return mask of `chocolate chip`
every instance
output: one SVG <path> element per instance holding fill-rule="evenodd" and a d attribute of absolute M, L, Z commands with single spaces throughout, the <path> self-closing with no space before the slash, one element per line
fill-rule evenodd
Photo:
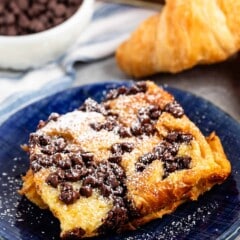
<path fill-rule="evenodd" d="M 141 156 L 138 161 L 141 163 L 146 164 L 144 165 L 149 164 L 153 161 L 157 159 L 156 155 L 154 153 L 148 152 L 150 153 L 147 153 Z"/>
<path fill-rule="evenodd" d="M 170 175 L 168 174 L 171 173 L 177 170 L 178 166 L 179 165 L 175 162 L 171 161 L 170 162 L 166 161 L 165 163 L 164 161 L 164 166 L 163 164 L 165 172 L 165 176 L 166 176 Z"/>
<path fill-rule="evenodd" d="M 190 134 L 186 134 L 178 131 L 171 131 L 171 133 L 170 131 L 166 137 L 166 140 L 170 142 L 186 143 L 189 143 L 193 138 L 194 137 Z"/>
<path fill-rule="evenodd" d="M 39 145 L 43 147 L 49 145 L 50 143 L 50 138 L 48 136 L 40 135 L 38 139 Z"/>
<path fill-rule="evenodd" d="M 82 183 L 83 186 L 89 186 L 90 185 L 92 187 L 97 187 L 98 183 L 97 179 L 96 178 L 92 176 L 89 176 L 85 178 Z"/>
<path fill-rule="evenodd" d="M 115 127 L 117 126 L 117 122 L 116 122 L 115 118 L 111 117 L 109 117 L 105 123 L 104 123 L 102 127 L 104 127 L 102 128 L 108 131 L 112 131 L 114 128 Z"/>
<path fill-rule="evenodd" d="M 140 81 L 142 82 L 137 82 L 136 85 L 139 90 L 139 92 L 144 92 L 144 94 L 147 90 L 147 85 L 145 81 Z"/>
<path fill-rule="evenodd" d="M 88 152 L 84 152 L 80 154 L 82 155 L 81 156 L 83 160 L 86 164 L 88 164 L 93 161 L 94 157 L 94 155 L 92 153 Z"/>
<path fill-rule="evenodd" d="M 45 4 L 49 1 L 47 0 L 38 0 L 38 2 L 42 4 Z"/>
<path fill-rule="evenodd" d="M 179 133 L 175 131 L 172 131 L 168 133 L 166 137 L 166 140 L 170 142 L 176 142 L 177 141 L 179 137 Z"/>
<path fill-rule="evenodd" d="M 140 172 L 144 171 L 144 170 L 146 167 L 146 165 L 142 163 L 137 162 L 135 165 L 137 171 Z"/>
<path fill-rule="evenodd" d="M 148 136 L 152 135 L 156 132 L 156 128 L 151 124 L 145 123 L 146 124 L 142 124 L 141 128 L 142 126 L 142 132 Z"/>
<path fill-rule="evenodd" d="M 134 85 L 130 88 L 129 89 L 127 93 L 128 95 L 132 95 L 136 94 L 140 92 L 138 87 L 136 86 L 138 85 Z"/>
<path fill-rule="evenodd" d="M 119 156 L 125 153 L 125 152 L 129 152 L 128 153 L 132 151 L 134 147 L 133 143 L 129 143 L 126 142 L 122 143 L 116 143 L 111 146 L 111 152 L 114 154 Z"/>
<path fill-rule="evenodd" d="M 117 98 L 121 95 L 131 95 L 136 94 L 142 92 L 146 92 L 147 90 L 147 86 L 145 82 L 140 82 L 138 83 L 137 83 L 131 87 L 130 88 L 126 88 L 125 86 L 118 87 L 120 88 L 110 90 L 106 95 L 105 100 L 112 100 Z"/>
<path fill-rule="evenodd" d="M 74 165 L 83 166 L 84 164 L 84 163 L 81 155 L 79 154 L 72 154 L 69 156 L 71 160 L 73 165 L 76 166 Z"/>
<path fill-rule="evenodd" d="M 175 101 L 171 102 L 165 105 L 167 106 L 164 107 L 164 111 L 165 111 L 172 114 L 175 118 L 180 118 L 184 115 L 184 111 L 180 104 Z"/>
<path fill-rule="evenodd" d="M 115 188 L 119 186 L 119 183 L 117 179 L 114 175 L 113 175 L 109 176 L 109 178 L 107 180 L 108 184 L 113 188 Z"/>
<path fill-rule="evenodd" d="M 61 153 L 55 153 L 52 157 L 53 163 L 57 165 L 59 164 L 59 160 L 60 162 L 63 158 Z"/>
<path fill-rule="evenodd" d="M 165 161 L 169 162 L 173 162 L 175 160 L 173 155 L 170 151 L 166 150 L 163 154 L 161 160 L 165 162 Z"/>
<path fill-rule="evenodd" d="M 156 146 L 154 147 L 153 151 L 157 158 L 158 159 L 165 160 L 163 159 L 168 158 L 168 154 L 170 154 L 174 156 L 177 154 L 179 147 L 180 146 L 176 143 L 171 143 L 164 141 L 162 142 Z"/>
<path fill-rule="evenodd" d="M 121 95 L 126 94 L 128 90 L 125 86 L 122 86 L 117 89 L 119 95 Z"/>
<path fill-rule="evenodd" d="M 87 99 L 86 99 L 82 106 L 78 109 L 81 111 L 88 112 L 94 112 L 103 113 L 101 114 L 106 115 L 106 110 L 104 106 L 105 105 L 99 104 L 94 100 L 90 98 L 89 98 Z"/>
<path fill-rule="evenodd" d="M 14 24 L 15 20 L 15 15 L 11 13 L 10 13 L 6 15 L 5 20 L 6 24 L 9 25 Z"/>
<path fill-rule="evenodd" d="M 156 156 L 158 160 L 159 159 L 161 158 L 163 154 L 166 149 L 166 143 L 165 142 L 161 142 L 161 143 L 154 147 L 153 152 Z"/>
<path fill-rule="evenodd" d="M 90 123 L 90 127 L 96 131 L 100 131 L 100 130 L 104 129 L 108 131 L 112 131 L 117 125 L 117 123 L 115 119 L 115 117 L 111 116 L 107 118 L 106 121 L 107 122 L 101 123 Z"/>
<path fill-rule="evenodd" d="M 124 192 L 124 188 L 122 186 L 118 186 L 114 188 L 112 192 L 114 193 L 114 195 L 118 196 L 122 196 Z"/>
<path fill-rule="evenodd" d="M 47 184 L 48 184 L 55 188 L 58 186 L 59 182 L 59 178 L 57 173 L 50 173 L 46 179 Z"/>
<path fill-rule="evenodd" d="M 138 122 L 134 122 L 131 127 L 131 133 L 135 136 L 137 137 L 138 136 L 142 135 L 143 133 L 141 124 L 137 121 Z"/>
<path fill-rule="evenodd" d="M 115 119 L 117 119 L 119 116 L 119 114 L 110 110 L 107 111 L 107 116 L 110 117 L 111 117 Z"/>
<path fill-rule="evenodd" d="M 125 177 L 125 173 L 123 169 L 118 164 L 114 163 L 110 163 L 110 165 L 112 169 L 114 174 L 120 182 L 123 182 L 123 180 Z"/>
<path fill-rule="evenodd" d="M 128 153 L 132 152 L 132 151 L 134 148 L 134 144 L 132 143 L 124 142 L 122 143 L 121 144 L 121 148 L 123 152 L 124 154 L 124 152 L 128 152 Z"/>
<path fill-rule="evenodd" d="M 109 196 L 111 192 L 111 188 L 108 186 L 102 183 L 99 185 L 99 188 L 102 196 L 103 194 L 104 197 L 108 197 Z"/>
<path fill-rule="evenodd" d="M 118 132 L 118 133 L 121 138 L 125 138 L 130 137 L 132 136 L 129 128 L 125 127 L 121 127 L 123 126 L 119 127 Z"/>
<path fill-rule="evenodd" d="M 63 158 L 65 159 L 59 159 L 58 163 L 57 161 L 57 166 L 61 168 L 62 169 L 69 169 L 71 166 L 71 162 L 72 164 L 71 159 L 67 158 Z"/>
<path fill-rule="evenodd" d="M 35 172 L 38 172 L 42 167 L 38 162 L 37 160 L 33 161 L 32 161 L 30 165 L 31 165 L 31 169 Z"/>
<path fill-rule="evenodd" d="M 106 100 L 111 100 L 115 99 L 119 96 L 121 95 L 125 95 L 128 91 L 128 89 L 124 86 L 122 86 L 116 89 L 113 89 L 108 92 L 106 96 Z"/>
<path fill-rule="evenodd" d="M 152 121 L 150 120 L 155 121 L 159 118 L 161 114 L 161 110 L 159 106 L 157 105 L 152 105 L 148 106 L 149 107 L 139 109 L 138 114 L 139 121 L 142 123 L 149 123 Z"/>
<path fill-rule="evenodd" d="M 103 129 L 103 125 L 100 123 L 90 123 L 90 125 L 89 123 L 90 127 L 96 131 L 99 131 Z"/>
<path fill-rule="evenodd" d="M 17 5 L 18 5 L 21 10 L 27 10 L 29 6 L 29 1 L 27 0 L 16 0 Z"/>
<path fill-rule="evenodd" d="M 64 17 L 64 16 L 66 13 L 66 7 L 62 4 L 57 4 L 54 8 L 53 10 L 56 17 Z"/>
<path fill-rule="evenodd" d="M 116 99 L 119 95 L 118 91 L 115 89 L 111 90 L 110 90 L 105 97 L 105 100 L 111 100 Z"/>
<path fill-rule="evenodd" d="M 189 143 L 191 143 L 189 142 L 193 140 L 193 136 L 190 134 L 180 134 L 179 138 L 180 142 Z"/>
<path fill-rule="evenodd" d="M 29 27 L 31 23 L 31 22 L 27 15 L 23 14 L 22 13 L 19 17 L 19 24 L 18 22 L 19 27 L 24 28 L 29 28 Z"/>
<path fill-rule="evenodd" d="M 108 215 L 106 219 L 104 220 L 104 224 L 99 227 L 98 232 L 102 234 L 104 234 L 110 231 L 116 231 L 117 228 L 121 228 L 128 220 L 128 212 L 126 208 L 122 206 L 120 206 L 116 204 L 108 213 Z"/>
<path fill-rule="evenodd" d="M 57 169 L 56 174 L 57 174 L 59 179 L 64 180 L 65 176 L 65 172 L 61 169 Z"/>
<path fill-rule="evenodd" d="M 16 34 L 16 29 L 12 26 L 8 26 L 7 29 L 7 35 L 11 36 L 15 36 Z"/>
<path fill-rule="evenodd" d="M 47 156 L 41 156 L 38 160 L 38 162 L 41 166 L 46 167 L 50 167 L 53 163 L 52 158 Z"/>
<path fill-rule="evenodd" d="M 52 145 L 48 145 L 44 147 L 41 149 L 42 154 L 43 153 L 49 155 L 53 155 L 55 152 L 55 147 Z"/>
<path fill-rule="evenodd" d="M 186 169 L 190 168 L 191 158 L 190 156 L 178 156 L 180 157 L 176 157 L 175 160 L 178 164 L 179 165 L 179 169 Z"/>
<path fill-rule="evenodd" d="M 160 117 L 161 113 L 161 110 L 159 106 L 157 105 L 151 105 L 149 108 L 149 116 L 152 120 L 156 120 Z"/>
<path fill-rule="evenodd" d="M 171 144 L 165 143 L 166 150 L 164 150 L 170 152 L 174 157 L 176 155 L 179 149 L 179 144 L 177 143 L 173 143 Z"/>
<path fill-rule="evenodd" d="M 116 143 L 112 145 L 110 151 L 111 149 L 111 153 L 118 155 L 122 155 L 123 153 L 121 143 Z"/>
<path fill-rule="evenodd" d="M 89 197 L 92 195 L 92 188 L 89 186 L 82 186 L 80 189 L 80 195 L 88 198 Z"/>
<path fill-rule="evenodd" d="M 80 178 L 81 179 L 87 175 L 88 174 L 89 174 L 91 169 L 89 167 L 88 169 L 85 167 L 81 167 L 81 169 L 79 169 L 80 171 L 79 170 Z M 74 167 L 77 169 L 76 167 L 78 166 L 78 165 Z"/>
<path fill-rule="evenodd" d="M 81 176 L 82 178 L 82 174 L 81 170 L 77 169 L 74 169 L 72 168 L 65 171 L 65 179 L 69 181 L 73 181 L 74 182 L 80 180 Z"/>
<path fill-rule="evenodd" d="M 147 86 L 146 82 L 138 82 L 129 89 L 128 94 L 135 94 L 143 92 L 143 93 L 147 91 Z"/>
<path fill-rule="evenodd" d="M 76 191 L 73 189 L 72 185 L 71 185 L 68 183 L 61 183 L 60 186 L 60 194 L 59 199 L 65 203 L 67 204 L 71 204 L 75 202 L 80 196 L 80 194 Z"/>
<path fill-rule="evenodd" d="M 67 145 L 67 143 L 63 137 L 58 137 L 58 138 L 54 140 L 54 145 L 57 152 L 60 152 L 64 150 Z"/>
<path fill-rule="evenodd" d="M 141 123 L 142 124 L 151 123 L 151 121 L 150 117 L 146 114 L 142 114 L 138 116 L 138 118 Z"/>
<path fill-rule="evenodd" d="M 119 164 L 122 160 L 122 156 L 120 155 L 114 154 L 112 155 L 108 158 L 109 163 L 110 162 L 111 162 Z"/>

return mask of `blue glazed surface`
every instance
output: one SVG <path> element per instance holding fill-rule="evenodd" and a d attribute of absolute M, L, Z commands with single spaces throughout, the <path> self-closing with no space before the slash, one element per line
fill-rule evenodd
<path fill-rule="evenodd" d="M 104 239 L 109 239 L 118 240 L 122 239 L 129 240 L 192 239 L 196 240 L 209 239 L 235 239 L 240 232 L 240 125 L 229 116 L 213 105 L 203 99 L 183 91 L 171 88 L 167 88 L 183 106 L 187 115 L 203 132 L 206 135 L 213 131 L 217 132 L 221 139 L 227 155 L 231 162 L 232 166 L 232 173 L 228 180 L 220 186 L 216 186 L 209 192 L 200 197 L 198 201 L 194 202 L 189 202 L 179 207 L 173 214 L 165 216 L 161 219 L 147 224 L 134 232 L 128 232 L 121 235 L 114 235 L 108 236 Z M 40 119 L 46 119 L 51 112 L 65 113 L 74 109 L 81 105 L 88 96 L 100 101 L 105 91 L 116 86 L 130 83 L 122 82 L 114 82 L 88 85 L 67 90 L 39 101 L 25 108 L 17 113 L 0 126 L 0 239 L 15 240 L 13 239 L 30 240 L 44 240 L 59 239 L 59 224 L 49 211 L 39 209 L 28 201 L 26 198 L 20 196 L 17 192 L 21 185 L 21 176 L 25 173 L 29 166 L 28 157 L 19 146 L 27 142 L 29 133 L 34 131 Z M 104 238 L 93 238 L 99 240 Z"/>

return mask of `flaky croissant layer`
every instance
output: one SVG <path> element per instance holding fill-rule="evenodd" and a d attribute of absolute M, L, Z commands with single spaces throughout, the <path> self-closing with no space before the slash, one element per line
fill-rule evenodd
<path fill-rule="evenodd" d="M 129 39 L 120 45 L 116 52 L 117 63 L 124 72 L 135 77 L 142 77 L 160 72 L 167 72 L 176 73 L 194 66 L 198 64 L 209 64 L 225 60 L 239 50 L 240 46 L 240 0 L 168 0 L 160 13 L 149 18 L 139 26 Z"/>

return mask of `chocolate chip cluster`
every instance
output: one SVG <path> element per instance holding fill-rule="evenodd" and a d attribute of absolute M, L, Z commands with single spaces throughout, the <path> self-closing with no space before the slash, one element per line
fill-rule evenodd
<path fill-rule="evenodd" d="M 125 173 L 121 166 L 112 160 L 112 156 L 108 161 L 104 161 L 96 162 L 92 153 L 79 150 L 75 152 L 70 152 L 67 148 L 66 142 L 63 137 L 55 138 L 51 138 L 45 135 L 32 134 L 30 140 L 30 147 L 38 146 L 42 154 L 33 154 L 30 159 L 31 163 L 31 167 L 34 172 L 38 171 L 42 168 L 47 168 L 54 167 L 55 170 L 48 175 L 45 182 L 54 188 L 58 188 L 60 190 L 59 199 L 67 204 L 71 204 L 81 197 L 91 197 L 95 188 L 102 196 L 113 199 L 113 207 L 104 222 L 104 223 L 98 231 L 103 232 L 108 229 L 114 230 L 126 223 L 131 215 L 129 212 L 131 208 L 126 196 Z M 130 143 L 117 143 L 111 146 L 111 153 L 120 156 L 126 152 L 131 152 L 134 146 Z M 79 189 L 74 188 L 72 184 L 74 182 L 82 182 Z"/>
<path fill-rule="evenodd" d="M 172 102 L 171 102 L 165 105 L 167 106 L 164 107 L 164 111 L 170 113 L 176 118 L 180 118 L 184 115 L 184 111 L 180 104 L 175 101 L 174 101 Z"/>
<path fill-rule="evenodd" d="M 121 95 L 133 95 L 139 93 L 145 93 L 147 90 L 147 86 L 146 82 L 139 82 L 135 84 L 128 88 L 124 86 L 122 86 L 118 88 L 110 90 L 106 95 L 105 100 L 112 100 L 117 98 Z"/>
<path fill-rule="evenodd" d="M 171 173 L 177 171 L 175 170 L 189 169 L 190 167 L 191 157 L 186 155 L 187 156 L 177 156 L 178 151 L 180 146 L 180 144 L 184 143 L 189 144 L 193 137 L 192 135 L 176 131 L 171 131 L 173 132 L 169 132 L 165 139 L 156 146 L 154 148 L 152 152 L 149 152 L 139 157 L 138 161 L 136 164 L 136 170 L 140 172 L 144 171 L 146 167 L 150 164 L 155 160 L 159 160 L 163 162 L 164 173 L 163 178 L 165 178 Z"/>
<path fill-rule="evenodd" d="M 154 126 L 161 114 L 161 108 L 157 105 L 151 105 L 145 108 L 141 108 L 138 113 L 137 121 L 134 122 L 130 128 L 126 127 L 119 123 L 117 114 L 113 114 L 106 106 L 99 104 L 92 99 L 88 99 L 79 110 L 87 112 L 91 112 L 93 111 L 102 113 L 106 117 L 106 121 L 102 123 L 94 122 L 89 124 L 94 130 L 99 131 L 103 129 L 110 131 L 116 130 L 116 133 L 120 135 L 120 137 L 124 138 L 128 137 L 146 135 L 153 135 L 156 130 Z"/>
<path fill-rule="evenodd" d="M 122 156 L 125 152 L 130 153 L 134 148 L 134 147 L 133 143 L 130 143 L 124 142 L 122 143 L 116 143 L 112 145 L 111 150 L 112 155 L 109 157 L 108 161 L 119 164 L 121 162 L 122 158 Z"/>
<path fill-rule="evenodd" d="M 41 152 L 41 154 L 35 154 L 31 155 L 31 167 L 34 172 L 38 171 L 42 168 L 48 168 L 54 166 L 55 171 L 48 175 L 46 182 L 56 189 L 59 185 L 60 193 L 59 199 L 67 204 L 71 204 L 81 196 L 90 197 L 94 188 L 98 189 L 103 197 L 109 197 L 110 194 L 115 195 L 121 195 L 123 191 L 123 185 L 124 171 L 120 166 L 115 163 L 106 161 L 98 163 L 94 161 L 94 154 L 80 150 L 74 153 L 68 151 L 66 141 L 61 137 L 51 139 L 49 136 L 44 135 L 32 134 L 30 140 L 30 146 L 35 146 L 37 145 Z M 81 188 L 77 190 L 72 188 L 71 182 L 75 182 L 78 181 L 82 181 Z M 114 149 L 118 149 L 117 144 L 111 148 Z M 124 150 L 130 151 L 126 144 Z"/>
<path fill-rule="evenodd" d="M 141 108 L 139 111 L 137 119 L 130 127 L 126 127 L 121 124 L 118 120 L 118 116 L 115 114 L 116 115 L 109 114 L 105 114 L 106 110 L 105 108 L 104 113 L 106 117 L 107 115 L 106 121 L 102 123 L 94 122 L 95 123 L 90 123 L 90 125 L 93 129 L 97 131 L 102 131 L 100 130 L 104 129 L 108 131 L 112 131 L 115 130 L 115 131 L 120 137 L 125 138 L 134 136 L 136 137 L 144 135 L 149 135 L 147 136 L 153 135 L 156 131 L 155 126 L 154 126 L 158 118 L 160 117 L 161 113 L 160 107 L 156 105 L 150 105 L 149 107 L 145 108 Z M 91 109 L 90 105 L 86 108 Z M 88 111 L 85 108 L 84 111 Z"/>
<path fill-rule="evenodd" d="M 134 122 L 130 128 L 133 135 L 134 136 L 149 135 L 147 136 L 153 135 L 156 131 L 155 124 L 161 114 L 161 110 L 159 106 L 157 105 L 151 105 L 147 107 L 139 109 L 138 113 L 138 117 L 137 121 Z"/>
<path fill-rule="evenodd" d="M 83 0 L 38 0 L 34 1 L 30 0 L 0 0 L 0 35 L 9 35 L 9 36 L 30 34 L 40 32 L 53 27 L 60 24 L 73 15 L 77 10 L 82 3 Z"/>
<path fill-rule="evenodd" d="M 124 86 L 118 87 L 120 88 L 113 89 L 106 94 L 105 100 L 112 100 L 117 98 L 121 95 L 133 95 L 139 93 L 145 93 L 147 90 L 147 86 L 146 82 L 139 82 L 135 84 L 128 88 Z M 164 111 L 172 114 L 173 116 L 177 118 L 181 118 L 184 114 L 184 111 L 180 104 L 175 101 L 174 101 L 167 104 L 166 105 L 163 110 Z"/>

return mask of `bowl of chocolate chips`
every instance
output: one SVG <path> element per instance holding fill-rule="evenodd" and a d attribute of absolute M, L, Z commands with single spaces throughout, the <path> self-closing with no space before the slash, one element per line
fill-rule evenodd
<path fill-rule="evenodd" d="M 38 67 L 54 60 L 60 57 L 66 52 L 69 47 L 73 45 L 89 22 L 91 18 L 93 11 L 94 0 L 0 0 L 0 68 L 8 69 L 21 70 Z"/>

